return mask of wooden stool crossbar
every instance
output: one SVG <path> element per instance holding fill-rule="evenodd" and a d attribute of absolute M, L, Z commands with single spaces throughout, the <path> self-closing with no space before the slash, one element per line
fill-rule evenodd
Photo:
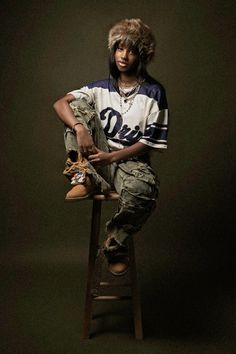
<path fill-rule="evenodd" d="M 90 336 L 90 326 L 92 318 L 93 301 L 127 300 L 132 300 L 133 312 L 133 316 L 135 335 L 135 339 L 143 339 L 142 319 L 141 310 L 140 296 L 136 270 L 135 253 L 133 239 L 134 238 L 130 237 L 129 244 L 129 251 L 130 265 L 129 269 L 130 279 L 130 283 L 120 284 L 112 284 L 108 282 L 102 281 L 100 276 L 98 280 L 99 284 L 99 288 L 105 288 L 109 289 L 109 287 L 114 286 L 128 287 L 131 291 L 131 295 L 115 296 L 117 295 L 101 295 L 94 293 L 94 279 L 96 268 L 96 263 L 99 247 L 99 236 L 101 217 L 101 209 L 103 201 L 116 201 L 119 199 L 119 195 L 112 191 L 109 195 L 97 194 L 90 198 L 93 202 L 89 248 L 88 265 L 87 286 L 86 290 L 84 314 L 83 331 L 83 339 L 88 339 Z"/>

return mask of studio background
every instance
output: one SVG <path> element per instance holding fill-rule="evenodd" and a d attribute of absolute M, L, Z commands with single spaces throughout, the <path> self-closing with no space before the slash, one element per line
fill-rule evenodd
<path fill-rule="evenodd" d="M 1 150 L 1 276 L 2 280 L 1 353 L 91 353 L 95 352 L 154 353 L 230 353 L 235 329 L 234 312 L 233 232 L 229 229 L 233 225 L 234 162 L 235 112 L 233 76 L 235 72 L 233 49 L 235 14 L 234 1 L 172 0 L 118 1 L 31 1 L 1 1 Z M 87 344 L 80 341 L 82 323 L 91 205 L 89 201 L 78 203 L 65 203 L 64 197 L 70 186 L 62 174 L 65 158 L 63 139 L 63 127 L 52 108 L 53 103 L 67 92 L 95 80 L 108 77 L 107 33 L 111 25 L 122 18 L 139 17 L 153 29 L 157 43 L 156 57 L 149 67 L 150 74 L 160 81 L 166 89 L 170 112 L 169 148 L 165 153 L 153 155 L 153 165 L 161 181 L 161 191 L 158 208 L 136 240 L 139 275 L 142 293 L 145 340 L 142 344 L 134 342 L 131 321 L 127 324 L 124 317 L 111 317 L 108 323 L 98 325 L 99 334 Z M 104 222 L 111 212 L 105 206 L 103 214 Z M 118 343 L 113 347 L 114 340 Z"/>

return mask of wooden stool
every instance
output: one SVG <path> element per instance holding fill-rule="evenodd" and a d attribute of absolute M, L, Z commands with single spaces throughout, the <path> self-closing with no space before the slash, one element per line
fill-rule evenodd
<path fill-rule="evenodd" d="M 112 191 L 109 195 L 97 194 L 92 197 L 93 203 L 92 213 L 91 228 L 89 247 L 88 270 L 86 295 L 84 312 L 83 335 L 83 339 L 88 339 L 90 336 L 90 325 L 92 317 L 92 307 L 94 301 L 105 300 L 114 300 L 131 299 L 133 307 L 133 315 L 135 334 L 135 339 L 143 339 L 142 320 L 140 298 L 139 289 L 137 280 L 135 256 L 133 240 L 133 237 L 130 237 L 129 248 L 130 265 L 129 269 L 130 281 L 128 285 L 131 290 L 131 296 L 115 296 L 107 295 L 99 296 L 99 294 L 95 294 L 93 289 L 95 272 L 96 272 L 96 260 L 99 248 L 99 236 L 101 216 L 101 211 L 102 201 L 116 201 L 119 199 L 119 195 Z M 102 277 L 99 277 L 99 287 L 105 287 L 109 288 L 110 283 L 100 281 Z M 123 285 L 127 287 L 127 284 Z"/>

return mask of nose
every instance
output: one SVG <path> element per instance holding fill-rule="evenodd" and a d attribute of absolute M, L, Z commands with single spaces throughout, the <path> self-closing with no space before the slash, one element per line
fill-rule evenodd
<path fill-rule="evenodd" d="M 128 50 L 127 49 L 123 49 L 121 54 L 121 58 L 124 59 L 126 59 L 127 61 L 128 57 Z"/>

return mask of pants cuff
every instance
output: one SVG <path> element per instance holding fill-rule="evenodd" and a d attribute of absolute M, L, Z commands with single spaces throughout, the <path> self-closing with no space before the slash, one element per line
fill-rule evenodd
<path fill-rule="evenodd" d="M 120 229 L 108 230 L 106 231 L 107 235 L 112 236 L 115 240 L 120 246 L 124 245 L 125 240 L 126 240 L 128 236 L 129 238 L 129 234 L 126 232 L 121 228 Z"/>

